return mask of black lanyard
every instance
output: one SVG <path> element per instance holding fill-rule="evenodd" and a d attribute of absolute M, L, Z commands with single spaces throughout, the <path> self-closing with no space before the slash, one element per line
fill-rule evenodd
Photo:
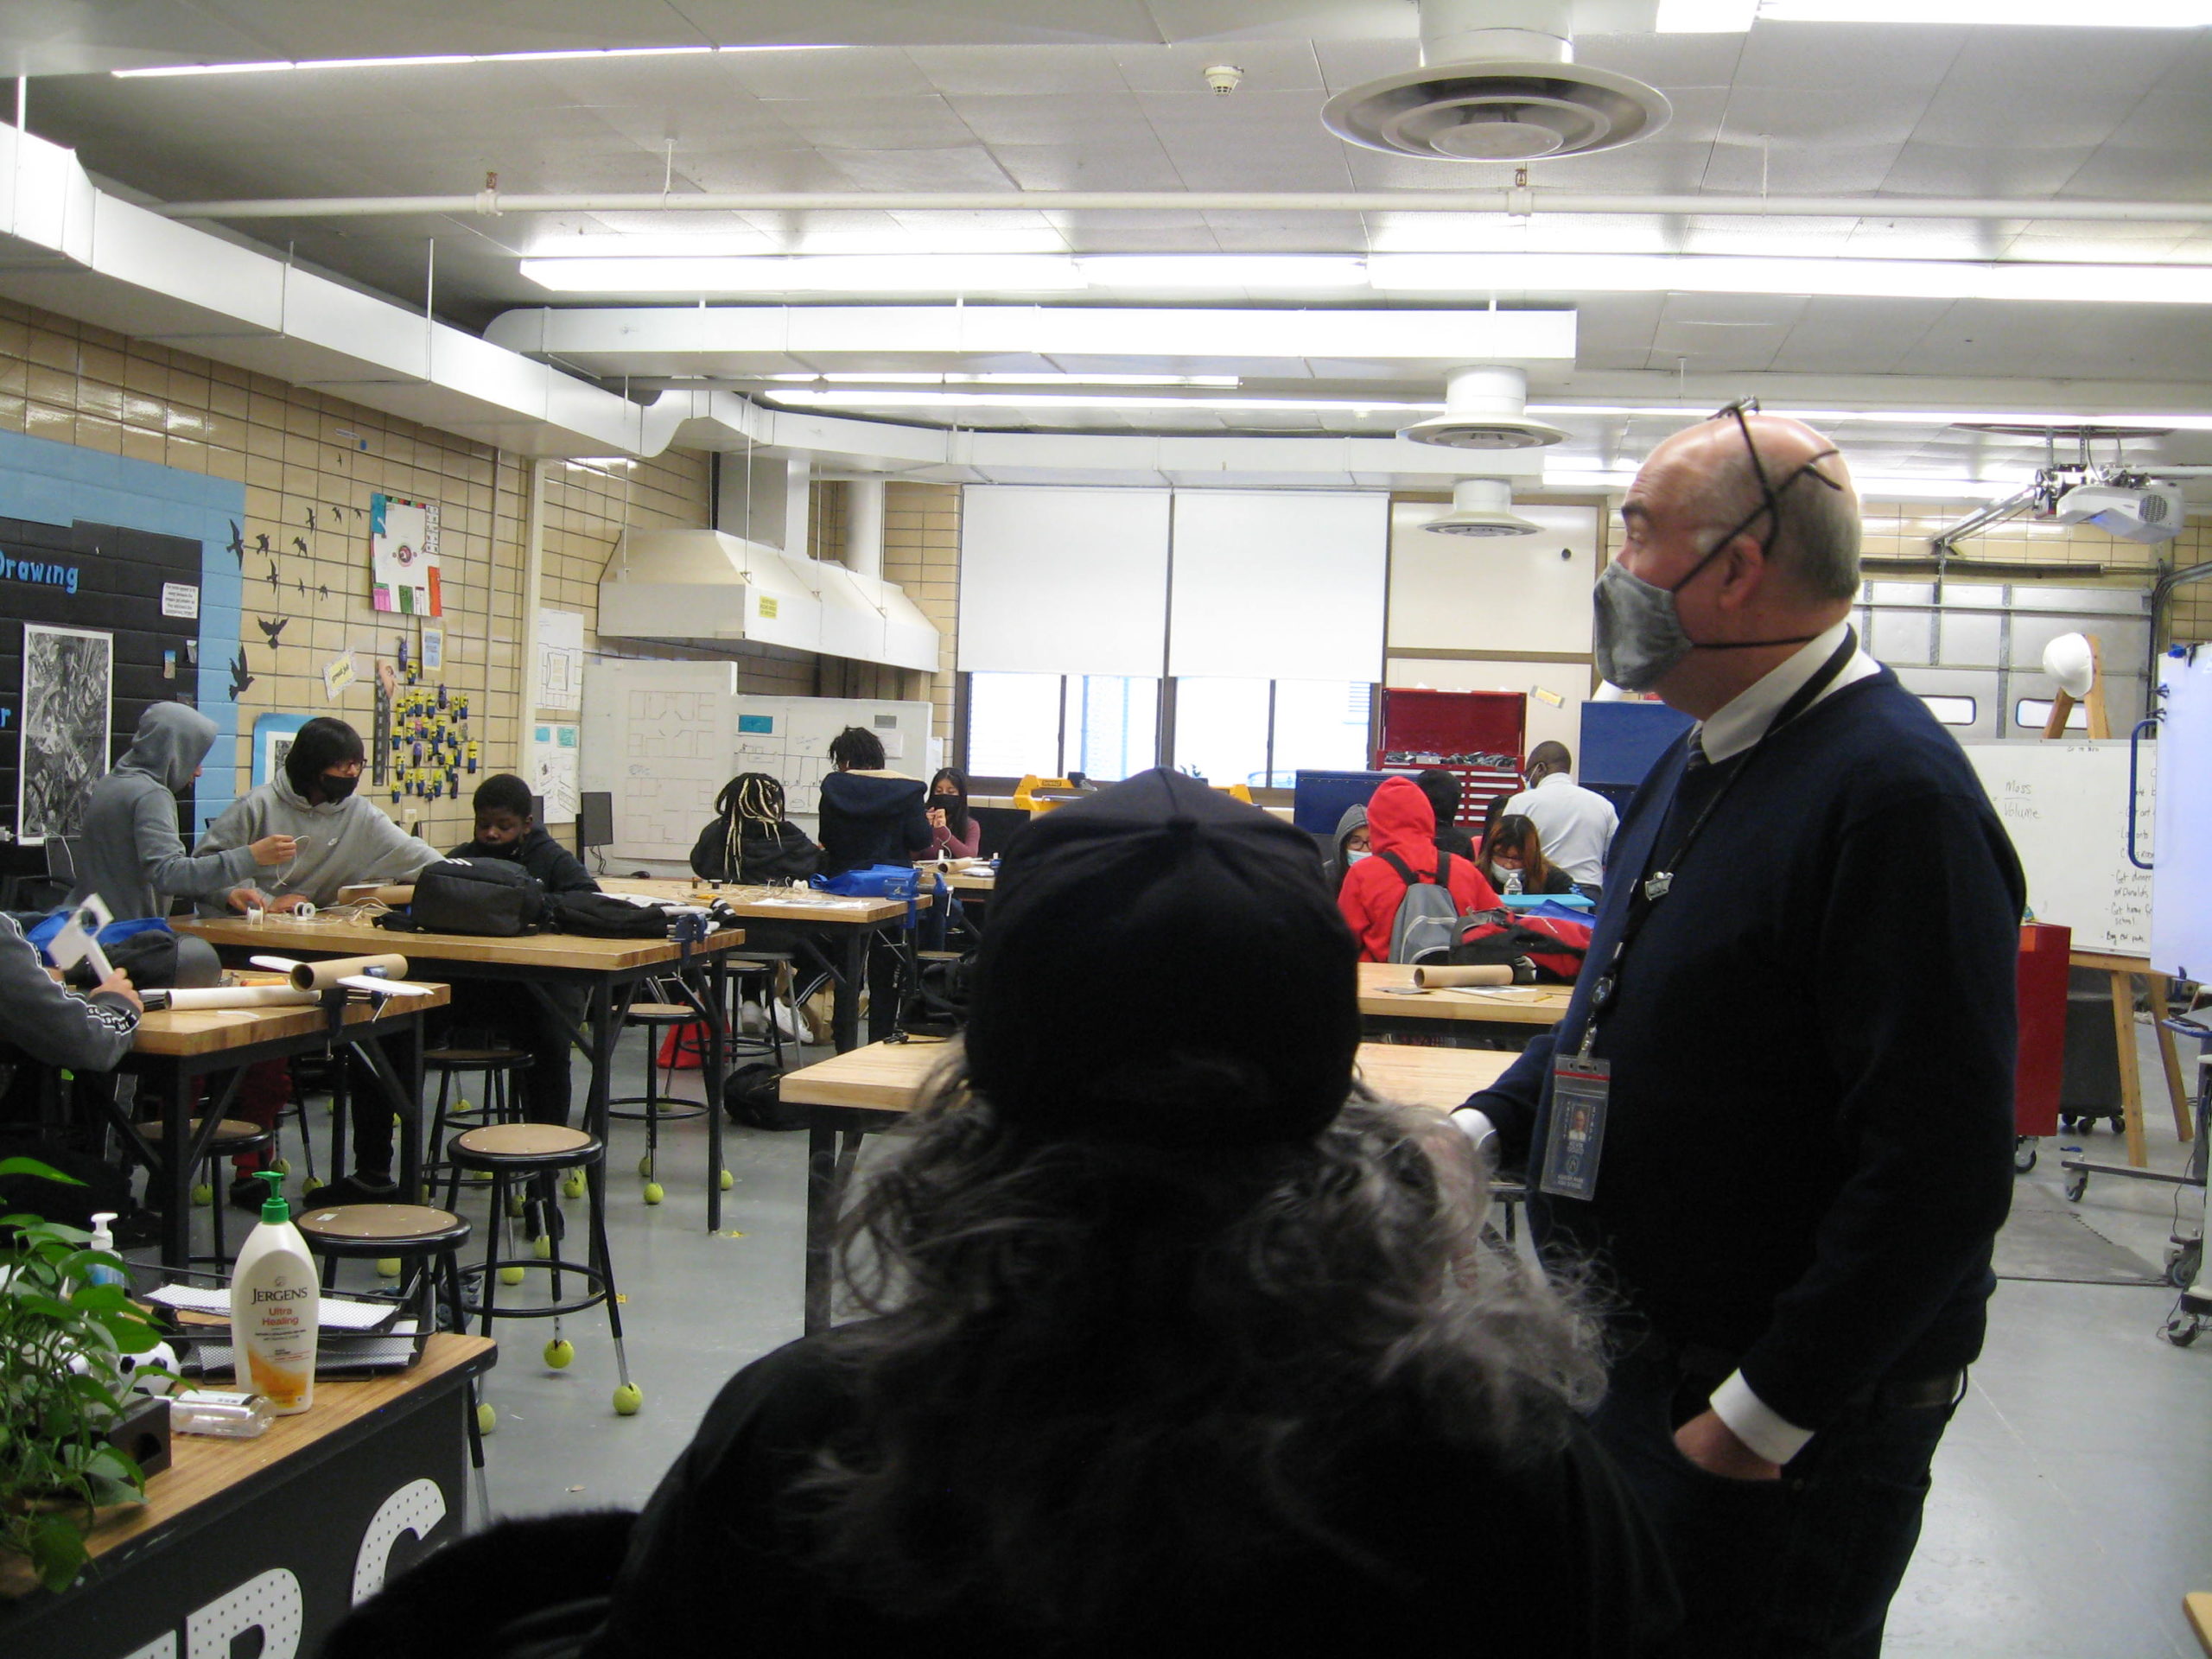
<path fill-rule="evenodd" d="M 1603 972 L 1593 985 L 1580 1046 L 1581 1055 L 1589 1056 L 1595 1039 L 1597 1021 L 1614 996 L 1624 959 L 1652 912 L 1670 890 L 1673 880 L 1718 807 L 1753 761 L 1757 753 L 1780 731 L 1804 713 L 1836 679 L 1858 652 L 1856 632 L 1847 626 L 1845 638 L 1829 658 L 1783 706 L 1758 741 L 1726 774 L 1667 857 L 1667 868 L 1637 880 L 1631 890 L 1627 916 Z M 1668 825 L 1663 816 L 1654 836 L 1654 855 Z"/>

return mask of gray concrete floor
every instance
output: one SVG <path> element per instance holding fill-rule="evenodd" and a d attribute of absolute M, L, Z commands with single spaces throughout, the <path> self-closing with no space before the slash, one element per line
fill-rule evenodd
<path fill-rule="evenodd" d="M 1960 1659 L 2047 1655 L 2075 1659 L 2186 1659 L 2198 1651 L 2178 1609 L 2184 1590 L 2212 1588 L 2212 1337 L 2183 1351 L 2158 1338 L 2175 1293 L 2162 1287 L 2005 1281 L 1992 1303 L 1989 1345 L 1938 1459 L 1922 1545 L 1892 1611 L 1886 1653 Z M 576 1357 L 566 1370 L 544 1366 L 545 1322 L 518 1320 L 501 1328 L 502 1357 L 487 1385 L 499 1422 L 487 1446 L 490 1508 L 500 1516 L 642 1503 L 730 1374 L 800 1333 L 805 1135 L 728 1129 L 724 1148 L 735 1178 L 716 1234 L 704 1229 L 705 1124 L 696 1119 L 664 1126 L 659 1171 L 666 1201 L 647 1207 L 635 1172 L 645 1135 L 641 1123 L 616 1126 L 609 1213 L 632 1375 L 645 1394 L 643 1411 L 622 1419 L 610 1409 L 618 1374 L 602 1313 L 586 1313 L 563 1322 Z M 2065 1205 L 2058 1142 L 2044 1141 L 2037 1169 L 2021 1177 L 2020 1211 L 2063 1206 L 2149 1278 L 2163 1267 L 2177 1205 L 2174 1188 L 2094 1176 L 2080 1205 Z M 2153 1166 L 2175 1170 L 2184 1160 L 2160 1086 L 2155 1090 L 2147 1123 Z M 644 1043 L 633 1035 L 623 1047 L 621 1091 L 641 1086 Z M 2124 1160 L 2117 1135 L 2063 1135 L 2101 1160 Z M 2194 1236 L 2202 1211 L 2195 1192 L 2183 1198 L 2180 1230 Z M 2139 1029 L 2145 1079 L 2159 1078 L 2147 1025 Z M 696 1074 L 677 1088 L 696 1101 Z M 462 1202 L 481 1224 L 482 1202 Z"/>

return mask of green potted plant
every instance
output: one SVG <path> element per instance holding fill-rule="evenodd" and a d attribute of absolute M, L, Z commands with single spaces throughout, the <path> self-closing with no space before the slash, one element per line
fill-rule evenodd
<path fill-rule="evenodd" d="M 84 1538 L 103 1505 L 143 1501 L 144 1478 L 137 1463 L 104 1438 L 131 1407 L 130 1386 L 98 1362 L 73 1373 L 72 1357 L 144 1353 L 160 1341 L 160 1330 L 128 1297 L 123 1285 L 87 1283 L 88 1268 L 125 1266 L 118 1256 L 86 1249 L 89 1234 L 30 1214 L 0 1215 L 0 1586 L 30 1576 L 52 1592 L 73 1585 L 88 1560 Z M 79 1185 L 34 1159 L 0 1159 L 0 1177 L 20 1175 Z"/>

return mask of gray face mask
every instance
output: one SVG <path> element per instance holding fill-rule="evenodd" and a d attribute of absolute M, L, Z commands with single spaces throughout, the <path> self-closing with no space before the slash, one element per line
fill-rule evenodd
<path fill-rule="evenodd" d="M 1696 647 L 1681 626 L 1673 591 L 1642 580 L 1615 562 L 1602 572 L 1593 588 L 1594 655 L 1602 678 L 1630 691 L 1649 691 Z"/>

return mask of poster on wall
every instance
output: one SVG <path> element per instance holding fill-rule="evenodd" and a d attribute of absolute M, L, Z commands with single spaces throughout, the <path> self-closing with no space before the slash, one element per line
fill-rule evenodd
<path fill-rule="evenodd" d="M 372 497 L 372 601 L 375 611 L 429 616 L 442 615 L 439 547 L 439 504 L 378 493 Z"/>
<path fill-rule="evenodd" d="M 573 711 L 581 709 L 582 660 L 582 614 L 550 608 L 538 613 L 537 708 Z"/>
<path fill-rule="evenodd" d="M 87 791 L 107 772 L 111 712 L 114 643 L 111 633 L 25 623 L 23 641 L 22 760 L 19 775 L 19 837 L 28 842 L 73 834 L 80 830 Z"/>
<path fill-rule="evenodd" d="M 534 723 L 531 757 L 531 783 L 532 792 L 544 803 L 543 817 L 546 823 L 573 823 L 578 811 L 579 766 L 579 726 L 564 723 Z"/>

